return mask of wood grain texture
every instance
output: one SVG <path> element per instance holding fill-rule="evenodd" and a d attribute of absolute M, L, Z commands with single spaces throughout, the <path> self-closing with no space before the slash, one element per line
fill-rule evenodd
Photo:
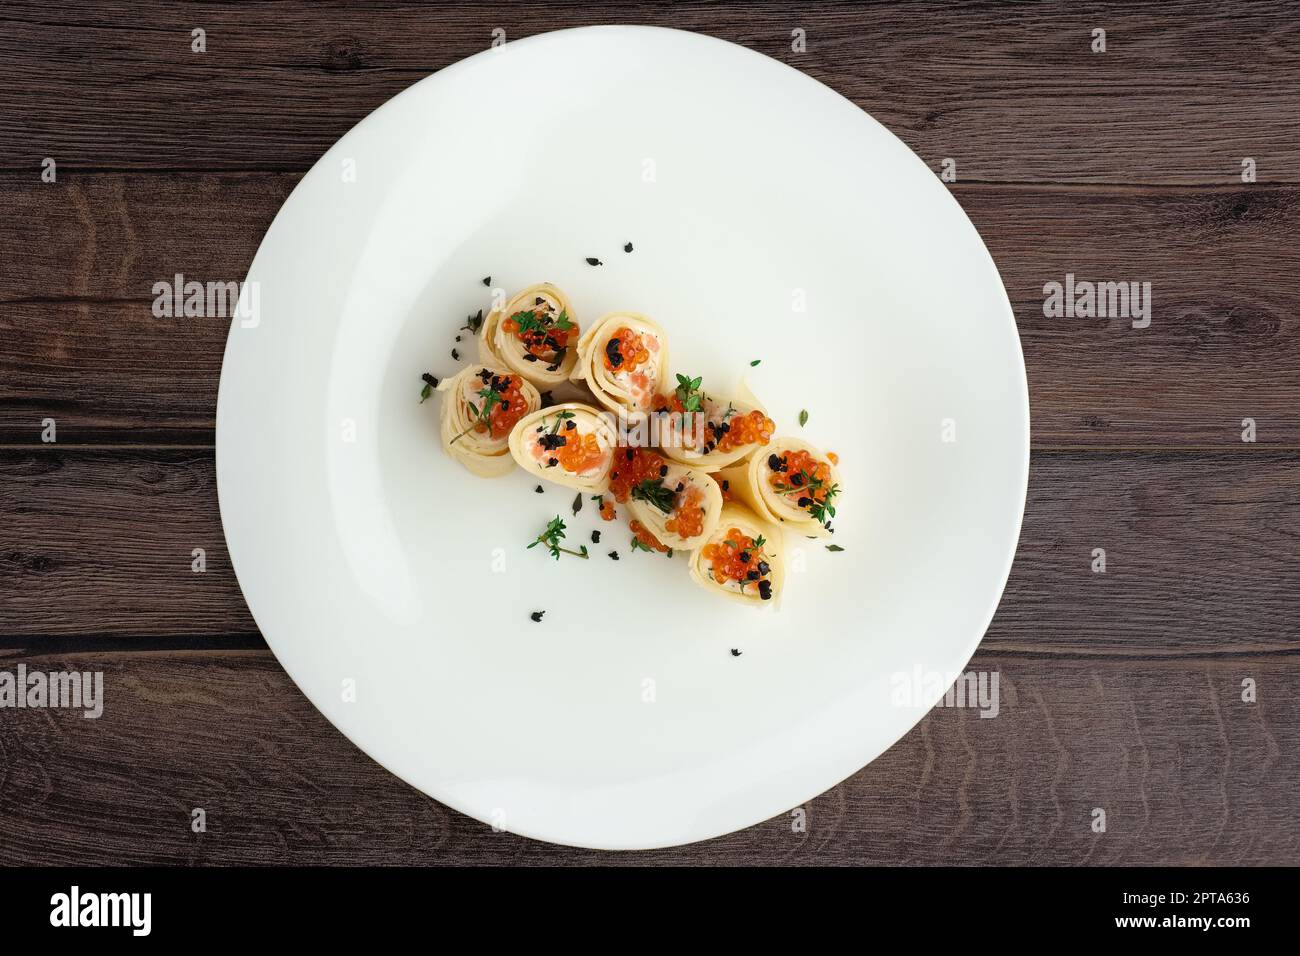
<path fill-rule="evenodd" d="M 1051 654 L 1163 656 L 1300 652 L 1300 454 L 1256 448 L 1253 454 L 1155 453 L 1109 457 L 1074 452 L 1035 456 L 1021 540 L 1009 585 L 985 640 L 989 649 Z M 224 550 L 210 450 L 0 450 L 0 642 L 37 650 L 48 637 L 189 638 L 245 639 L 256 634 Z M 1107 551 L 1107 573 L 1091 572 L 1093 548 Z M 191 551 L 205 548 L 207 572 L 192 573 Z"/>
<path fill-rule="evenodd" d="M 1165 4 L 1138 11 L 1057 2 L 1039 5 L 898 3 L 893 5 L 768 3 L 503 3 L 346 5 L 300 1 L 264 6 L 216 2 L 190 8 L 158 3 L 94 2 L 61 8 L 33 0 L 8 3 L 0 27 L 0 83 L 21 93 L 0 130 L 0 168 L 35 171 L 45 155 L 79 168 L 304 169 L 359 119 L 414 81 L 489 47 L 495 28 L 513 40 L 559 28 L 605 22 L 669 26 L 707 33 L 771 55 L 828 84 L 886 124 L 932 165 L 952 156 L 965 179 L 1003 182 L 1238 183 L 1243 156 L 1257 159 L 1261 181 L 1298 182 L 1300 149 L 1289 114 L 1300 95 L 1300 49 L 1294 7 L 1287 3 L 1235 3 L 1230 13 L 1213 0 Z M 191 52 L 191 29 L 206 30 L 207 53 Z M 1092 53 L 1093 29 L 1107 30 L 1107 52 Z M 794 29 L 806 32 L 806 53 L 792 51 Z"/>
<path fill-rule="evenodd" d="M 1300 233 L 1300 187 L 1086 188 L 957 185 L 954 192 L 984 237 L 1003 275 L 1017 318 L 1029 376 L 1035 448 L 1241 446 L 1242 418 L 1254 418 L 1261 444 L 1300 445 L 1300 284 L 1272 278 L 1300 275 L 1300 247 L 1277 237 Z M 70 174 L 54 185 L 28 177 L 0 176 L 0 194 L 14 210 L 13 228 L 0 234 L 0 368 L 0 443 L 37 442 L 44 417 L 56 418 L 63 443 L 210 443 L 228 318 L 156 318 L 151 311 L 154 284 L 180 275 L 203 282 L 242 280 L 265 230 L 299 177 L 287 174 Z M 1134 329 L 1126 319 L 1044 318 L 1044 283 L 1077 279 L 1151 282 L 1154 308 L 1150 328 Z M 462 317 L 448 316 L 449 336 Z"/>
<path fill-rule="evenodd" d="M 65 710 L 9 710 L 0 721 L 0 863 L 367 864 L 727 863 L 732 864 L 1287 864 L 1300 857 L 1300 820 L 1294 796 L 1300 786 L 1300 729 L 1293 717 L 1300 672 L 1289 657 L 1241 661 L 1046 661 L 981 651 L 971 667 L 999 674 L 999 714 L 989 720 L 973 709 L 938 708 L 876 762 L 805 806 L 807 830 L 796 832 L 791 814 L 706 843 L 663 851 L 611 854 L 556 847 L 501 833 L 451 811 L 397 780 L 350 744 L 302 697 L 269 653 L 58 655 L 25 659 L 29 668 L 104 672 L 105 710 L 96 721 Z M 206 812 L 207 833 L 192 833 L 189 814 L 198 806 Z M 1242 703 L 1242 680 L 1249 677 L 1257 684 L 1258 702 Z M 1106 811 L 1106 833 L 1091 830 L 1095 807 Z M 15 659 L 0 655 L 0 669 L 15 669 Z"/>

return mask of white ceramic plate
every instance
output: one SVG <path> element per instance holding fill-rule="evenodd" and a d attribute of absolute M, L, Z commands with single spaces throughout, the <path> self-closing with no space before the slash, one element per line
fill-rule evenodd
<path fill-rule="evenodd" d="M 486 51 L 416 84 L 365 119 L 321 159 L 285 202 L 248 273 L 260 300 L 257 316 L 231 325 L 216 417 L 220 504 L 232 562 L 254 617 L 281 664 L 324 715 L 376 761 L 431 796 L 486 823 L 537 839 L 598 848 L 646 848 L 701 840 L 751 825 L 797 806 L 852 774 L 900 738 L 940 696 L 933 686 L 901 707 L 901 675 L 961 672 L 989 623 L 1010 569 L 1023 509 L 1028 467 L 1027 384 L 1013 316 L 995 268 L 974 228 L 934 174 L 892 134 L 830 89 L 773 59 L 709 37 L 659 29 L 609 26 L 550 33 Z M 555 486 L 538 496 L 522 472 L 492 482 L 473 478 L 440 451 L 435 400 L 419 405 L 420 373 L 450 374 L 453 330 L 489 299 L 486 276 L 506 291 L 547 279 L 569 292 L 584 323 L 618 307 L 648 313 L 668 330 L 674 367 L 721 387 L 746 377 L 781 429 L 839 452 L 845 487 L 836 528 L 841 554 L 801 538 L 779 613 L 759 613 L 710 596 L 689 582 L 685 559 L 630 552 L 625 528 L 599 523 L 590 504 L 573 520 L 570 493 Z M 553 560 L 523 546 L 557 513 L 568 519 L 575 542 L 599 526 L 605 537 L 591 561 Z"/>

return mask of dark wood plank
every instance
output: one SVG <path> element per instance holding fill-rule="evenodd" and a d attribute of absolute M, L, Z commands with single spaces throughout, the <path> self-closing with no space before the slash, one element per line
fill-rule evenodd
<path fill-rule="evenodd" d="M 301 695 L 268 652 L 43 656 L 24 659 L 29 668 L 103 672 L 105 710 L 97 721 L 66 711 L 12 710 L 0 718 L 0 863 L 379 864 L 715 863 L 1132 865 L 1291 864 L 1300 852 L 1300 675 L 1292 658 L 1267 657 L 1248 661 L 1047 661 L 981 651 L 971 667 L 999 675 L 999 715 L 988 720 L 972 709 L 937 709 L 872 765 L 806 805 L 807 832 L 795 832 L 790 814 L 710 842 L 685 848 L 617 855 L 555 847 L 498 832 L 449 810 L 397 780 L 351 745 Z M 192 833 L 189 814 L 198 806 L 207 814 L 207 833 Z M 1242 679 L 1257 683 L 1258 702 L 1242 703 Z M 1095 807 L 1106 811 L 1106 832 L 1091 830 Z M 0 656 L 0 669 L 16 670 L 17 658 Z"/>
<path fill-rule="evenodd" d="M 1253 417 L 1261 444 L 1300 445 L 1300 288 L 1277 277 L 1300 275 L 1300 248 L 1276 237 L 1300 232 L 1300 187 L 1182 188 L 1025 187 L 958 185 L 956 193 L 991 248 L 1015 307 L 1028 368 L 1035 447 L 1216 446 L 1241 450 L 1241 420 Z M 0 236 L 0 418 L 0 443 L 35 443 L 45 417 L 56 418 L 61 442 L 209 443 L 228 319 L 154 318 L 152 285 L 180 273 L 190 280 L 227 282 L 242 279 L 265 230 L 298 178 L 290 174 L 74 175 L 50 185 L 11 175 L 0 177 L 0 193 L 14 210 L 13 227 Z M 1078 279 L 1151 282 L 1154 307 L 1150 328 L 1136 330 L 1124 319 L 1044 318 L 1044 283 Z M 448 316 L 449 332 L 462 319 Z"/>
<path fill-rule="evenodd" d="M 1253 455 L 1156 453 L 1113 457 L 1076 453 L 1038 454 L 1033 460 L 1026 516 L 1017 558 L 1005 596 L 985 641 L 989 649 L 1050 654 L 1155 656 L 1300 651 L 1300 502 L 1299 453 L 1259 449 Z M 212 453 L 204 450 L 114 450 L 73 452 L 0 450 L 0 631 L 11 647 L 39 649 L 48 637 L 174 638 L 245 638 L 256 633 L 228 563 L 215 495 Z M 191 572 L 191 550 L 206 549 L 207 572 Z M 1093 548 L 1106 549 L 1106 574 L 1091 571 Z"/>
<path fill-rule="evenodd" d="M 208 2 L 200 10 L 108 0 L 58 7 L 25 0 L 8 3 L 0 26 L 0 83 L 14 95 L 0 135 L 0 168 L 36 171 L 44 155 L 81 168 L 304 169 L 368 112 L 416 80 L 488 47 L 497 27 L 511 40 L 559 28 L 609 21 L 680 27 L 738 42 L 795 66 L 837 90 L 890 127 L 936 168 L 943 157 L 956 158 L 961 177 L 985 181 L 1221 183 L 1238 182 L 1242 157 L 1257 159 L 1261 181 L 1296 181 L 1300 155 L 1291 114 L 1300 93 L 1294 8 L 1286 3 L 1236 3 L 1228 16 L 1214 0 L 1166 4 L 1135 12 L 1086 9 L 1064 1 L 1033 6 L 904 4 L 687 3 L 468 3 L 431 9 L 423 4 L 346 5 L 299 0 L 267 7 Z M 191 53 L 191 29 L 207 30 L 207 53 Z M 1107 30 L 1107 53 L 1090 51 L 1095 27 Z M 806 30 L 806 53 L 791 50 L 794 29 Z"/>

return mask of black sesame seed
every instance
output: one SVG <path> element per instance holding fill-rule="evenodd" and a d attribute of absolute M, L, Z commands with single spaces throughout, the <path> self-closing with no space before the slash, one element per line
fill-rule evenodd
<path fill-rule="evenodd" d="M 437 388 L 439 383 L 439 379 L 429 373 L 424 373 L 420 376 L 422 380 L 433 388 Z"/>
<path fill-rule="evenodd" d="M 593 544 L 598 544 L 600 541 L 600 536 L 601 534 L 599 530 L 593 530 L 591 533 L 591 540 Z"/>
<path fill-rule="evenodd" d="M 535 487 L 535 493 L 540 494 L 544 493 L 544 488 L 540 484 Z"/>
<path fill-rule="evenodd" d="M 746 580 L 754 581 L 759 579 L 760 575 L 758 571 L 752 569 L 746 573 Z"/>
<path fill-rule="evenodd" d="M 523 357 L 525 361 L 534 362 L 538 361 L 538 357 L 531 353 L 525 353 Z"/>
<path fill-rule="evenodd" d="M 545 303 L 545 298 L 540 296 L 535 298 L 535 305 L 541 305 Z"/>
<path fill-rule="evenodd" d="M 509 400 L 502 399 L 500 403 L 500 408 L 504 411 L 509 409 Z"/>
<path fill-rule="evenodd" d="M 482 282 L 484 286 L 490 287 L 491 283 L 491 275 L 483 278 Z"/>
<path fill-rule="evenodd" d="M 729 651 L 733 657 L 740 657 L 742 653 L 739 649 L 733 648 Z"/>
<path fill-rule="evenodd" d="M 761 576 L 767 575 L 770 571 L 770 565 L 765 561 L 760 561 L 757 566 L 758 571 Z"/>
<path fill-rule="evenodd" d="M 460 356 L 457 349 L 453 348 L 451 351 L 451 355 L 453 359 L 458 361 Z"/>
<path fill-rule="evenodd" d="M 804 482 L 803 476 L 800 474 L 795 474 L 790 476 L 790 483 L 796 487 L 802 486 Z"/>
<path fill-rule="evenodd" d="M 587 257 L 585 260 L 588 265 L 593 266 L 599 266 L 603 264 L 598 258 L 592 257 Z"/>
<path fill-rule="evenodd" d="M 543 611 L 535 611 L 530 614 L 531 620 L 535 622 L 541 622 L 543 615 L 547 612 Z"/>
<path fill-rule="evenodd" d="M 555 467 L 558 463 L 558 459 L 554 458 L 549 458 L 546 467 L 548 468 Z"/>
<path fill-rule="evenodd" d="M 623 358 L 619 350 L 619 339 L 612 338 L 606 343 L 605 352 L 610 363 L 614 368 L 618 368 L 623 362 Z"/>
<path fill-rule="evenodd" d="M 767 463 L 770 470 L 775 471 L 781 471 L 781 458 L 775 454 L 770 454 Z"/>
<path fill-rule="evenodd" d="M 771 582 L 768 580 L 761 580 L 758 585 L 760 596 L 762 600 L 770 600 L 772 595 L 771 590 Z"/>
<path fill-rule="evenodd" d="M 615 551 L 611 551 L 608 555 L 611 559 L 616 561 L 620 560 L 619 552 Z"/>
<path fill-rule="evenodd" d="M 575 422 L 571 420 L 566 420 L 565 427 L 566 430 L 571 430 L 577 427 Z"/>
<path fill-rule="evenodd" d="M 633 243 L 629 242 L 625 244 L 624 249 L 625 253 L 631 253 L 633 250 Z"/>
<path fill-rule="evenodd" d="M 668 472 L 668 467 L 665 465 L 661 465 L 659 472 L 660 477 L 666 476 Z"/>
<path fill-rule="evenodd" d="M 679 482 L 676 486 L 674 490 L 677 494 L 684 490 L 684 482 Z"/>
<path fill-rule="evenodd" d="M 454 341 L 459 342 L 461 341 L 461 337 L 460 335 L 456 335 Z"/>
<path fill-rule="evenodd" d="M 747 563 L 750 559 L 750 551 L 742 551 L 739 556 L 741 561 Z"/>
<path fill-rule="evenodd" d="M 798 506 L 802 508 L 806 508 L 812 505 L 812 499 L 807 497 L 800 497 L 797 502 Z"/>

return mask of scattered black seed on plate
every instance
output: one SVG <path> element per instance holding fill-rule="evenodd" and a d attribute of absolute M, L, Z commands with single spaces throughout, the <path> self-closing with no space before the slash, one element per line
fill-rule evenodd
<path fill-rule="evenodd" d="M 576 496 L 573 502 L 572 507 L 573 514 L 576 516 L 582 509 L 583 505 L 582 494 L 579 492 Z"/>
<path fill-rule="evenodd" d="M 599 530 L 593 530 L 591 533 L 591 540 L 594 545 L 600 542 L 600 534 L 601 534 Z"/>
<path fill-rule="evenodd" d="M 763 600 L 771 600 L 771 581 L 766 579 L 759 582 L 758 589 L 759 587 L 760 598 Z"/>
<path fill-rule="evenodd" d="M 426 372 L 421 375 L 422 380 L 433 388 L 437 388 L 439 383 L 439 379 L 431 374 Z"/>
<path fill-rule="evenodd" d="M 454 347 L 451 351 L 451 355 L 454 360 L 459 360 L 459 355 L 458 351 Z"/>
<path fill-rule="evenodd" d="M 535 493 L 540 494 L 544 493 L 544 488 L 540 484 L 535 487 Z"/>
<path fill-rule="evenodd" d="M 490 287 L 491 283 L 491 276 L 486 276 L 488 277 L 483 278 L 482 282 L 485 287 Z"/>
<path fill-rule="evenodd" d="M 625 244 L 624 249 L 625 253 L 631 253 L 633 250 L 633 243 L 629 242 Z"/>
<path fill-rule="evenodd" d="M 593 257 L 587 257 L 585 260 L 588 265 L 593 266 L 599 266 L 604 264 L 597 258 Z"/>
<path fill-rule="evenodd" d="M 608 555 L 610 558 L 616 561 L 620 560 L 619 553 L 616 551 L 611 551 Z"/>
<path fill-rule="evenodd" d="M 456 343 L 461 341 L 461 336 L 456 334 L 455 339 Z"/>
<path fill-rule="evenodd" d="M 536 622 L 541 622 L 543 615 L 547 612 L 543 611 L 535 611 L 530 614 L 531 621 Z"/>
<path fill-rule="evenodd" d="M 805 426 L 808 420 L 809 414 L 806 409 L 801 411 L 799 417 L 799 423 L 801 427 Z"/>
<path fill-rule="evenodd" d="M 841 552 L 845 550 L 844 548 L 836 544 L 831 544 L 826 546 L 826 550 L 833 552 Z"/>
<path fill-rule="evenodd" d="M 733 657 L 740 657 L 742 653 L 739 649 L 733 648 L 729 651 Z"/>

